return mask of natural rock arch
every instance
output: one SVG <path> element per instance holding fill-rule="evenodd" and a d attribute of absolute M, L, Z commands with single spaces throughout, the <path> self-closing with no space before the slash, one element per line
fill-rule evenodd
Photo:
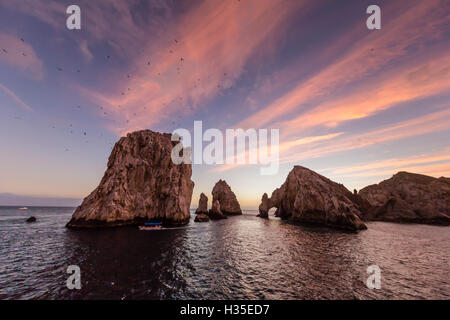
<path fill-rule="evenodd" d="M 263 195 L 258 216 L 267 218 L 270 208 L 276 207 L 275 216 L 297 222 L 320 225 L 355 231 L 367 228 L 360 218 L 365 202 L 348 190 L 342 185 L 332 181 L 306 168 L 299 166 L 295 166 L 288 176 L 284 184 L 279 188 L 274 190 L 270 198 L 265 194 Z"/>

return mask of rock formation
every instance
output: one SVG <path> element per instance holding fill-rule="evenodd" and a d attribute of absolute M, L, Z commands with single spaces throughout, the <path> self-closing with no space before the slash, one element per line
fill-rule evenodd
<path fill-rule="evenodd" d="M 26 219 L 27 224 L 28 223 L 36 222 L 37 221 L 36 217 L 32 216 Z"/>
<path fill-rule="evenodd" d="M 198 214 L 208 214 L 208 200 L 207 196 L 203 193 L 200 194 L 198 209 L 197 207 L 197 209 L 195 213 Z"/>
<path fill-rule="evenodd" d="M 234 193 L 231 189 L 229 185 L 223 180 L 219 180 L 215 185 L 212 191 L 213 198 L 213 202 L 217 200 L 219 201 L 221 211 L 226 215 L 241 215 L 242 213 L 239 203 Z"/>
<path fill-rule="evenodd" d="M 256 216 L 263 218 L 269 218 L 268 213 L 270 209 L 271 208 L 269 199 L 267 193 L 264 193 L 263 197 L 262 197 L 260 206 L 259 207 L 259 214 Z"/>
<path fill-rule="evenodd" d="M 378 184 L 372 185 L 360 190 L 359 195 L 370 203 L 373 207 L 367 213 L 364 218 L 368 220 L 374 220 L 396 222 L 403 222 L 420 223 L 444 225 L 450 225 L 450 179 L 442 177 L 438 179 L 433 177 L 405 172 L 399 172 L 392 177 Z"/>
<path fill-rule="evenodd" d="M 209 211 L 208 216 L 213 220 L 226 219 L 226 216 L 224 216 L 221 210 L 219 201 L 218 200 L 214 200 L 216 201 L 213 201 L 211 209 Z"/>
<path fill-rule="evenodd" d="M 363 200 L 356 196 L 342 185 L 334 182 L 306 168 L 299 166 L 295 166 L 288 176 L 284 184 L 273 192 L 271 197 L 268 201 L 272 207 L 277 207 L 276 215 L 284 219 L 289 219 L 295 222 L 325 226 L 355 231 L 365 229 L 366 227 L 359 217 L 362 216 L 362 212 L 365 208 Z M 265 208 L 266 204 L 262 203 L 260 207 Z"/>
<path fill-rule="evenodd" d="M 210 220 L 209 216 L 203 213 L 199 213 L 201 214 L 197 214 L 194 220 L 194 222 L 208 222 Z"/>
<path fill-rule="evenodd" d="M 74 213 L 67 227 L 72 228 L 114 226 L 134 225 L 150 221 L 161 222 L 166 225 L 181 225 L 189 222 L 190 215 L 189 211 L 194 184 L 191 180 L 192 169 L 190 164 L 175 165 L 171 159 L 172 148 L 177 142 L 171 142 L 171 134 L 163 134 L 147 130 L 127 134 L 117 142 L 109 158 L 107 169 L 99 185 L 83 202 Z"/>

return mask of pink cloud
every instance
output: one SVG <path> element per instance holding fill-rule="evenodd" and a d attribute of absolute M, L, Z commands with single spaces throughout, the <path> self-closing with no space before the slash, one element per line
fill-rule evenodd
<path fill-rule="evenodd" d="M 436 10 L 441 2 L 437 0 L 432 0 L 424 2 L 414 3 L 409 7 L 405 7 L 404 14 L 383 25 L 382 32 L 371 32 L 364 38 L 357 42 L 338 60 L 307 80 L 298 84 L 293 90 L 278 98 L 275 102 L 244 120 L 237 126 L 245 128 L 269 124 L 278 118 L 291 113 L 301 111 L 304 104 L 327 99 L 331 99 L 344 92 L 347 86 L 351 84 L 359 85 L 361 81 L 371 81 L 370 76 L 374 77 L 378 72 L 394 61 L 398 64 L 406 64 L 406 69 L 411 69 L 415 64 L 410 65 L 400 59 L 410 54 L 409 50 L 414 47 L 417 51 L 416 56 L 420 53 L 428 53 L 431 49 L 424 44 L 432 40 L 442 40 L 448 21 L 448 15 L 442 10 Z M 442 46 L 436 45 L 435 51 L 448 51 L 448 44 Z"/>
<path fill-rule="evenodd" d="M 120 134 L 148 127 L 178 116 L 183 116 L 191 114 L 213 98 L 221 94 L 222 90 L 231 87 L 244 71 L 244 67 L 255 52 L 270 52 L 278 39 L 271 36 L 286 24 L 294 11 L 303 5 L 304 1 L 261 0 L 259 1 L 207 1 L 196 7 L 181 17 L 178 24 L 169 27 L 165 36 L 157 38 L 146 47 L 140 48 L 143 52 L 130 69 L 135 70 L 130 78 L 115 85 L 117 91 L 107 93 L 91 92 L 90 98 L 105 104 L 121 124 L 112 130 Z"/>
<path fill-rule="evenodd" d="M 450 126 L 450 109 L 448 109 L 398 123 L 382 128 L 359 134 L 343 136 L 328 143 L 319 143 L 313 146 L 308 149 L 298 150 L 293 149 L 289 154 L 285 154 L 280 161 L 283 163 L 289 163 L 296 162 L 307 159 L 311 159 L 321 157 L 335 153 L 358 149 L 378 144 L 426 134 L 436 132 L 448 130 Z"/>
<path fill-rule="evenodd" d="M 31 45 L 22 41 L 17 37 L 8 34 L 0 33 L 0 41 L 1 45 L 0 52 L 0 61 L 20 70 L 27 76 L 36 80 L 42 80 L 44 77 L 43 63 L 37 56 Z"/>
<path fill-rule="evenodd" d="M 10 98 L 14 101 L 20 106 L 24 109 L 28 111 L 33 111 L 33 109 L 27 104 L 20 99 L 16 94 L 6 87 L 4 85 L 0 84 L 0 88 L 6 93 L 10 96 Z"/>

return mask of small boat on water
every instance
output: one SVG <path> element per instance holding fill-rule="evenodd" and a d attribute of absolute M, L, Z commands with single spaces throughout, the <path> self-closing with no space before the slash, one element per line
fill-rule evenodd
<path fill-rule="evenodd" d="M 28 210 L 28 208 L 26 207 L 23 207 L 19 208 L 19 210 Z"/>
<path fill-rule="evenodd" d="M 162 224 L 163 223 L 144 223 L 144 225 L 143 226 L 139 226 L 139 230 L 144 231 L 161 230 L 163 229 Z"/>

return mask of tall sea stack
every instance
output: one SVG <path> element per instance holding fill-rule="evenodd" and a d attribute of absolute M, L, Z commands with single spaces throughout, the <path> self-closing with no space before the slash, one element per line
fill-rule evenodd
<path fill-rule="evenodd" d="M 66 227 L 73 228 L 106 227 L 115 226 L 136 225 L 144 222 L 153 221 L 161 222 L 167 225 L 181 225 L 189 222 L 190 215 L 189 211 L 194 184 L 191 180 L 192 169 L 190 164 L 175 165 L 171 159 L 172 148 L 177 142 L 171 142 L 171 134 L 163 134 L 147 130 L 130 133 L 119 140 L 114 147 L 108 161 L 107 169 L 99 185 L 83 202 L 74 213 Z"/>
<path fill-rule="evenodd" d="M 208 214 L 208 200 L 207 196 L 203 193 L 201 193 L 199 199 L 199 203 L 198 208 L 197 208 L 195 213 L 198 214 Z"/>
<path fill-rule="evenodd" d="M 234 193 L 231 189 L 229 185 L 223 180 L 219 180 L 215 185 L 212 191 L 213 199 L 213 204 L 217 199 L 220 204 L 220 208 L 223 214 L 228 215 L 241 215 L 242 211 L 239 203 Z"/>

